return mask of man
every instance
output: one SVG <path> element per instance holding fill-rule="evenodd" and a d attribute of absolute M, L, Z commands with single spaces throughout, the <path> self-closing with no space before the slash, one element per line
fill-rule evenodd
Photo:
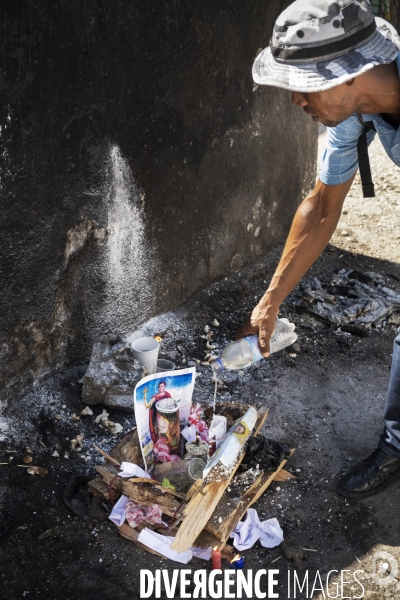
<path fill-rule="evenodd" d="M 396 164 L 400 166 L 400 100 L 399 59 L 400 40 L 393 27 L 382 19 L 374 19 L 368 0 L 296 0 L 277 18 L 270 46 L 261 52 L 253 66 L 253 78 L 257 84 L 277 86 L 292 91 L 292 101 L 316 121 L 328 126 L 327 147 L 323 156 L 321 173 L 314 189 L 298 208 L 280 261 L 268 289 L 239 333 L 239 337 L 252 333 L 259 333 L 259 345 L 264 356 L 269 356 L 269 343 L 281 302 L 299 281 L 326 246 L 338 223 L 344 200 L 351 185 L 358 166 L 357 143 L 367 121 L 372 121 L 388 155 Z M 367 496 L 379 491 L 400 477 L 400 335 L 395 339 L 390 381 L 384 415 L 385 427 L 377 448 L 368 458 L 353 466 L 337 484 L 337 489 L 342 495 L 355 498 Z M 367 133 L 369 143 L 373 139 L 375 132 Z"/>

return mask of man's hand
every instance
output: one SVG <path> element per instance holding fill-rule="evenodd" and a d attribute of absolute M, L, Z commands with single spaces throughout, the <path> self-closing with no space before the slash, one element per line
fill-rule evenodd
<path fill-rule="evenodd" d="M 276 318 L 279 311 L 279 307 L 275 307 L 269 304 L 263 298 L 259 304 L 255 307 L 250 315 L 246 319 L 236 336 L 236 339 L 240 339 L 245 336 L 255 334 L 259 335 L 259 348 L 264 357 L 268 357 L 270 354 L 270 340 L 275 327 Z"/>
<path fill-rule="evenodd" d="M 242 326 L 237 335 L 237 339 L 252 334 L 258 334 L 261 353 L 267 358 L 270 353 L 270 342 L 279 308 L 284 299 L 294 287 L 324 249 L 336 227 L 339 220 L 344 200 L 354 178 L 354 174 L 347 182 L 332 186 L 325 185 L 319 179 L 314 189 L 298 208 L 280 261 L 266 293 Z"/>

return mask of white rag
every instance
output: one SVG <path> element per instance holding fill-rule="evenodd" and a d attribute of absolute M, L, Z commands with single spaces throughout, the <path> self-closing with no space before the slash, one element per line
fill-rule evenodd
<path fill-rule="evenodd" d="M 184 552 L 178 553 L 170 548 L 170 547 L 175 537 L 169 536 L 165 536 L 148 529 L 149 528 L 145 528 L 139 533 L 138 541 L 168 558 L 181 563 L 186 564 L 194 557 L 201 558 L 205 560 L 210 560 L 212 550 L 211 546 L 206 549 L 200 549 L 192 547 L 190 550 Z"/>
<path fill-rule="evenodd" d="M 220 447 L 224 440 L 226 435 L 227 423 L 227 418 L 221 415 L 215 415 L 212 420 L 209 431 L 209 437 L 210 441 L 214 436 L 216 443 L 216 450 Z"/>
<path fill-rule="evenodd" d="M 129 462 L 121 462 L 121 470 L 118 474 L 119 476 L 124 477 L 152 478 L 151 476 L 137 465 Z"/>
<path fill-rule="evenodd" d="M 240 551 L 251 548 L 257 540 L 260 540 L 261 545 L 267 548 L 273 548 L 279 545 L 283 540 L 283 532 L 279 524 L 278 520 L 274 518 L 261 522 L 255 509 L 249 508 L 247 512 L 247 516 L 245 521 L 240 521 L 230 536 L 234 538 L 233 545 Z"/>
<path fill-rule="evenodd" d="M 195 425 L 191 425 L 186 427 L 181 431 L 181 435 L 188 441 L 186 442 L 194 442 L 196 439 L 196 433 L 197 433 Z"/>
<path fill-rule="evenodd" d="M 128 497 L 122 494 L 119 500 L 115 504 L 108 518 L 114 523 L 118 526 L 120 526 L 124 523 L 125 519 L 125 509 L 128 502 L 130 501 Z"/>

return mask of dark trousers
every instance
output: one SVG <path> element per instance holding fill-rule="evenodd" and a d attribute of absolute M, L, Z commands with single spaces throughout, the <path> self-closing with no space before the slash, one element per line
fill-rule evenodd
<path fill-rule="evenodd" d="M 389 384 L 384 413 L 385 429 L 381 436 L 378 446 L 388 454 L 400 459 L 400 334 L 395 338 L 394 345 L 393 354 Z"/>

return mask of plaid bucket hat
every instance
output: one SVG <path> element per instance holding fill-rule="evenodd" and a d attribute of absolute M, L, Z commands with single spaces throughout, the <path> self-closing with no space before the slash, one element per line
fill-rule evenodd
<path fill-rule="evenodd" d="M 386 64 L 395 60 L 400 50 L 400 38 L 393 26 L 382 18 L 372 16 L 369 0 L 296 0 L 277 19 L 269 46 L 260 53 L 254 62 L 252 72 L 255 83 L 263 85 L 270 85 L 304 93 L 322 91 L 336 86 L 356 76 L 360 75 L 378 64 Z"/>

